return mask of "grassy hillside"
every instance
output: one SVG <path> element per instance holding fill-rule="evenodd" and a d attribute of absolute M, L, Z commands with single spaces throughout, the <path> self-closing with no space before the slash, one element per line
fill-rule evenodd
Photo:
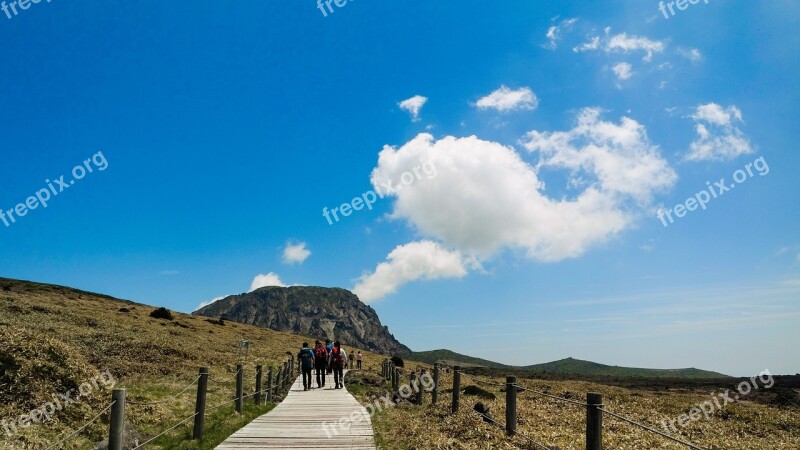
<path fill-rule="evenodd" d="M 479 366 L 491 368 L 507 368 L 508 366 L 498 363 L 482 359 L 461 354 L 445 349 L 426 351 L 416 352 L 412 352 L 412 359 L 430 364 L 437 362 L 443 362 L 449 366 L 459 365 L 462 367 L 470 367 Z"/>
<path fill-rule="evenodd" d="M 688 378 L 692 379 L 707 378 L 726 378 L 726 375 L 715 372 L 692 368 L 680 369 L 649 369 L 612 366 L 571 358 L 568 358 L 552 362 L 521 367 L 521 369 L 534 372 L 542 372 L 564 374 L 575 374 L 593 376 L 634 377 L 659 378 Z"/>
<path fill-rule="evenodd" d="M 270 408 L 249 406 L 243 419 L 233 413 L 232 403 L 237 351 L 242 339 L 250 340 L 250 349 L 245 368 L 245 394 L 254 392 L 255 365 L 276 366 L 285 360 L 287 350 L 296 353 L 304 340 L 312 342 L 312 338 L 229 322 L 220 323 L 206 318 L 173 312 L 174 320 L 150 318 L 154 307 L 64 287 L 0 278 L 0 420 L 11 420 L 40 407 L 72 389 L 76 392 L 84 382 L 97 385 L 88 396 L 51 415 L 52 420 L 21 427 L 11 436 L 0 427 L 0 445 L 14 449 L 40 449 L 57 442 L 104 409 L 110 402 L 110 384 L 97 383 L 111 376 L 116 386 L 128 389 L 128 401 L 142 403 L 169 399 L 196 380 L 199 366 L 210 366 L 211 378 L 208 405 L 232 405 L 222 407 L 205 419 L 210 433 L 218 438 Z M 143 441 L 193 413 L 194 389 L 190 388 L 173 400 L 153 405 L 127 405 L 128 435 Z M 91 448 L 106 437 L 108 418 L 106 414 L 63 446 L 67 448 Z M 149 448 L 213 448 L 212 438 L 199 444 L 181 442 L 191 426 L 187 424 Z M 363 351 L 366 366 L 379 367 L 382 356 Z"/>
<path fill-rule="evenodd" d="M 443 362 L 449 366 L 459 365 L 466 368 L 479 366 L 494 369 L 511 369 L 515 371 L 595 377 L 624 377 L 663 378 L 707 379 L 725 378 L 729 376 L 715 372 L 692 368 L 682 369 L 649 369 L 612 366 L 571 358 L 564 359 L 547 363 L 519 367 L 506 365 L 457 353 L 446 349 L 418 352 L 413 352 L 412 355 L 415 360 L 432 364 L 436 362 Z"/>

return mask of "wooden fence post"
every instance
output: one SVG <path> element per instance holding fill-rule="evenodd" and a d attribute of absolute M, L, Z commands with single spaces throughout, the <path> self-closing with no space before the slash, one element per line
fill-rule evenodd
<path fill-rule="evenodd" d="M 419 376 L 416 376 L 416 381 L 417 395 L 415 399 L 415 404 L 419 406 L 423 405 L 424 393 L 425 389 L 422 380 L 422 372 L 420 372 Z"/>
<path fill-rule="evenodd" d="M 454 414 L 458 412 L 460 401 L 460 366 L 453 366 L 453 382 L 452 403 L 452 407 L 451 409 Z"/>
<path fill-rule="evenodd" d="M 110 425 L 109 432 L 109 450 L 122 450 L 124 442 L 124 433 L 125 411 L 126 393 L 126 389 L 114 389 L 112 393 L 112 399 L 114 403 L 111 409 Z"/>
<path fill-rule="evenodd" d="M 237 413 L 242 414 L 243 410 L 243 378 L 244 372 L 242 364 L 237 364 L 236 387 L 236 391 L 235 408 Z"/>
<path fill-rule="evenodd" d="M 506 433 L 508 436 L 512 436 L 516 434 L 517 420 L 517 393 L 516 382 L 517 380 L 515 376 L 506 376 Z"/>
<path fill-rule="evenodd" d="M 438 398 L 438 391 L 440 375 L 440 368 L 438 363 L 434 363 L 433 381 L 434 385 L 432 392 L 432 404 L 436 405 Z"/>
<path fill-rule="evenodd" d="M 271 404 L 273 397 L 273 371 L 274 371 L 273 367 L 270 367 L 268 371 L 267 382 L 266 402 Z"/>
<path fill-rule="evenodd" d="M 209 367 L 201 367 L 199 370 L 199 375 L 196 398 L 196 402 L 192 440 L 202 439 L 204 427 L 204 417 L 206 406 L 207 385 L 209 373 Z"/>
<path fill-rule="evenodd" d="M 256 384 L 254 400 L 256 405 L 260 405 L 261 403 L 262 386 L 263 376 L 262 369 L 263 369 L 262 365 L 256 365 Z"/>
<path fill-rule="evenodd" d="M 602 394 L 596 393 L 587 393 L 586 445 L 586 450 L 602 450 L 602 412 L 600 408 L 603 402 L 602 398 Z"/>
<path fill-rule="evenodd" d="M 112 399 L 115 403 L 112 405 L 111 412 L 109 434 L 109 450 L 122 450 L 124 442 L 125 403 L 126 397 L 126 389 L 114 389 L 112 392 Z"/>

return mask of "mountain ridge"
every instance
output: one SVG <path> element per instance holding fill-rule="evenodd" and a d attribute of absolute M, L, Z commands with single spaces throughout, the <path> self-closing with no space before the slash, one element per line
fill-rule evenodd
<path fill-rule="evenodd" d="M 412 352 L 411 357 L 416 360 L 429 363 L 440 362 L 445 362 L 450 365 L 457 363 L 466 368 L 473 367 L 484 367 L 492 369 L 510 369 L 533 373 L 543 373 L 572 375 L 663 378 L 684 378 L 688 379 L 711 378 L 730 378 L 727 375 L 712 371 L 694 368 L 668 369 L 657 369 L 614 366 L 569 357 L 560 360 L 544 363 L 521 366 L 508 365 L 457 353 L 446 349 L 439 349 L 430 351 Z"/>
<path fill-rule="evenodd" d="M 360 301 L 356 295 L 346 289 L 311 286 L 292 286 L 288 287 L 268 286 L 246 293 L 228 296 L 203 307 L 191 314 L 195 315 L 218 318 L 275 330 L 311 336 L 317 336 L 322 339 L 340 340 L 345 348 L 354 346 L 378 353 L 406 356 L 411 354 L 411 350 L 396 339 L 381 322 L 373 308 Z"/>

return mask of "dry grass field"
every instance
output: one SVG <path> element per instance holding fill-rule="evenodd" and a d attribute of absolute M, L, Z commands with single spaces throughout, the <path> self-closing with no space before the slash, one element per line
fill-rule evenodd
<path fill-rule="evenodd" d="M 110 404 L 110 391 L 98 382 L 101 373 L 109 371 L 117 386 L 127 388 L 130 403 L 166 402 L 149 405 L 127 405 L 128 435 L 142 442 L 193 413 L 194 388 L 176 396 L 194 380 L 199 366 L 211 367 L 208 405 L 225 405 L 207 415 L 207 437 L 200 443 L 187 440 L 190 424 L 179 427 L 147 448 L 206 450 L 272 406 L 249 405 L 241 417 L 233 412 L 234 373 L 241 339 L 252 342 L 245 370 L 245 393 L 253 392 L 255 365 L 276 366 L 285 360 L 287 351 L 296 352 L 305 337 L 228 322 L 214 323 L 204 318 L 174 312 L 173 320 L 150 318 L 153 307 L 60 287 L 0 279 L 0 420 L 12 420 L 93 379 L 98 385 L 89 396 L 53 414 L 50 421 L 35 423 L 10 436 L 0 428 L 3 449 L 43 449 L 65 437 Z M 373 421 L 378 445 L 386 449 L 475 449 L 538 448 L 522 435 L 509 440 L 501 429 L 483 421 L 471 408 L 479 401 L 486 403 L 497 422 L 504 423 L 504 392 L 464 376 L 461 387 L 476 385 L 497 396 L 494 400 L 462 393 L 462 408 L 457 415 L 449 414 L 451 375 L 442 374 L 440 403 L 431 407 L 429 395 L 423 408 L 401 404 L 377 414 Z M 707 449 L 764 449 L 793 450 L 800 449 L 800 411 L 795 402 L 780 406 L 769 402 L 770 397 L 754 395 L 715 412 L 711 418 L 691 422 L 678 436 Z M 586 392 L 602 392 L 607 409 L 661 430 L 660 421 L 678 417 L 709 398 L 709 392 L 720 392 L 725 386 L 652 386 L 634 383 L 615 386 L 602 382 L 519 378 L 521 384 L 540 391 L 579 401 L 585 400 Z M 585 410 L 581 407 L 522 392 L 518 398 L 519 433 L 562 450 L 584 448 Z M 605 418 L 604 445 L 608 450 L 677 449 L 686 448 L 617 420 Z M 62 447 L 91 450 L 107 436 L 107 413 Z M 365 403 L 371 394 L 383 394 L 385 388 L 354 383 L 348 387 Z M 364 352 L 365 368 L 378 373 L 383 356 Z M 485 373 L 478 379 L 502 385 L 504 378 Z M 408 370 L 430 366 L 406 361 Z"/>
<path fill-rule="evenodd" d="M 401 404 L 378 413 L 373 419 L 377 442 L 382 449 L 542 449 L 530 440 L 561 450 L 582 450 L 585 446 L 585 407 L 527 393 L 518 393 L 518 432 L 525 436 L 505 437 L 504 429 L 483 420 L 472 408 L 478 401 L 487 405 L 495 421 L 502 425 L 505 421 L 505 393 L 499 391 L 505 379 L 501 377 L 482 376 L 476 379 L 462 375 L 462 389 L 472 386 L 480 387 L 497 398 L 493 399 L 462 393 L 460 412 L 455 415 L 450 414 L 452 376 L 444 373 L 441 380 L 442 391 L 438 405 L 432 406 L 428 394 L 423 407 Z M 783 407 L 745 400 L 724 406 L 709 418 L 692 422 L 675 436 L 710 450 L 800 450 L 800 410 L 796 405 Z M 519 379 L 518 383 L 535 390 L 585 403 L 587 392 L 603 393 L 605 409 L 662 431 L 660 422 L 677 417 L 710 398 L 708 389 L 652 389 L 617 387 L 593 382 Z M 686 447 L 618 420 L 604 417 L 604 448 L 612 450 L 686 449 Z M 371 395 L 378 394 L 385 388 L 365 387 L 356 389 L 362 402 L 367 403 Z M 498 385 L 487 385 L 487 381 Z"/>
<path fill-rule="evenodd" d="M 271 407 L 250 405 L 242 418 L 233 412 L 234 378 L 241 339 L 250 340 L 250 348 L 245 369 L 245 394 L 254 392 L 256 363 L 266 367 L 282 364 L 290 350 L 295 355 L 303 341 L 314 339 L 230 322 L 213 323 L 202 317 L 173 312 L 173 320 L 150 318 L 153 307 L 66 288 L 0 278 L 0 419 L 9 422 L 72 390 L 94 379 L 96 386 L 89 395 L 51 415 L 51 420 L 18 427 L 11 437 L 0 425 L 0 447 L 11 449 L 41 449 L 59 441 L 111 403 L 111 392 L 97 381 L 101 373 L 108 371 L 118 387 L 127 388 L 129 402 L 142 403 L 169 400 L 155 405 L 127 405 L 128 435 L 143 441 L 193 413 L 195 389 L 191 388 L 176 398 L 170 399 L 195 380 L 200 366 L 210 366 L 208 406 L 228 404 L 209 414 L 206 420 L 207 436 L 203 443 L 183 442 L 192 425 L 180 427 L 148 448 L 213 448 L 213 443 Z M 108 418 L 106 414 L 66 444 L 63 448 L 90 449 L 107 437 Z M 366 367 L 379 367 L 382 356 L 362 351 Z"/>

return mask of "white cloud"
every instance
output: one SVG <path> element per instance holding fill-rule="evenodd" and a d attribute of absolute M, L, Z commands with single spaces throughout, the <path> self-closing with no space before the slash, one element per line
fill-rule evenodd
<path fill-rule="evenodd" d="M 524 161 L 513 148 L 474 137 L 459 138 L 448 136 L 436 141 L 430 134 L 422 133 L 398 149 L 387 146 L 381 151 L 378 164 L 372 175 L 373 186 L 392 179 L 417 164 L 420 159 L 430 160 L 437 168 L 437 177 L 393 193 L 396 198 L 391 218 L 406 220 L 423 235 L 433 238 L 465 255 L 486 259 L 504 248 L 523 249 L 530 258 L 543 261 L 556 261 L 581 255 L 589 248 L 608 239 L 631 225 L 638 210 L 648 204 L 655 191 L 669 188 L 677 180 L 674 171 L 660 155 L 657 147 L 649 143 L 644 127 L 624 116 L 618 124 L 601 121 L 599 109 L 585 109 L 579 115 L 576 127 L 570 131 L 553 133 L 533 131 L 526 135 L 525 148 L 540 155 L 539 164 L 533 166 Z M 544 167 L 569 170 L 575 183 L 586 187 L 573 198 L 549 198 L 537 172 Z"/>
<path fill-rule="evenodd" d="M 679 55 L 691 61 L 696 62 L 702 60 L 702 53 L 698 49 L 694 48 L 690 48 L 688 49 L 684 48 L 680 48 L 676 51 Z"/>
<path fill-rule="evenodd" d="M 420 95 L 416 95 L 400 102 L 398 104 L 400 108 L 407 111 L 412 116 L 412 121 L 416 122 L 419 121 L 419 113 L 422 108 L 425 104 L 427 102 L 428 98 Z"/>
<path fill-rule="evenodd" d="M 585 108 L 578 115 L 576 126 L 571 130 L 564 132 L 541 133 L 533 130 L 527 134 L 528 141 L 523 144 L 530 151 L 539 151 L 541 158 L 539 165 L 565 168 L 573 172 L 573 178 L 580 175 L 581 171 L 590 173 L 597 179 L 601 192 L 629 198 L 635 200 L 639 206 L 649 205 L 654 194 L 672 186 L 677 179 L 676 173 L 662 157 L 657 146 L 650 143 L 644 126 L 627 117 L 621 117 L 619 125 L 601 120 L 601 110 L 597 108 Z"/>
<path fill-rule="evenodd" d="M 616 76 L 617 76 L 618 80 L 623 81 L 629 79 L 633 73 L 631 64 L 625 62 L 621 62 L 612 67 L 612 69 Z"/>
<path fill-rule="evenodd" d="M 656 247 L 655 240 L 653 239 L 648 239 L 645 243 L 641 244 L 638 248 L 643 251 L 648 252 L 653 251 Z"/>
<path fill-rule="evenodd" d="M 306 248 L 307 243 L 303 242 L 295 243 L 287 242 L 287 243 L 283 250 L 282 261 L 287 264 L 297 264 L 302 263 L 311 255 L 311 251 Z"/>
<path fill-rule="evenodd" d="M 471 263 L 457 251 L 451 251 L 444 248 L 439 244 L 431 241 L 420 241 L 398 246 L 388 255 L 386 262 L 380 263 L 372 273 L 362 276 L 358 281 L 353 291 L 364 303 L 370 303 L 395 292 L 403 284 L 420 279 L 429 280 L 444 278 L 460 278 L 466 275 Z"/>
<path fill-rule="evenodd" d="M 554 50 L 558 47 L 558 43 L 561 39 L 561 34 L 563 30 L 567 30 L 571 29 L 572 25 L 577 21 L 577 18 L 572 18 L 561 21 L 558 25 L 554 25 L 548 28 L 546 35 L 548 42 L 542 45 L 542 47 L 550 50 Z"/>
<path fill-rule="evenodd" d="M 715 103 L 696 106 L 694 113 L 690 116 L 695 122 L 696 139 L 690 145 L 690 149 L 684 159 L 691 161 L 718 160 L 731 160 L 741 155 L 753 153 L 753 149 L 744 133 L 737 127 L 738 123 L 743 121 L 741 111 L 735 106 L 723 107 Z"/>
<path fill-rule="evenodd" d="M 195 309 L 195 311 L 202 309 L 202 308 L 222 299 L 226 298 L 228 296 L 220 296 L 207 301 L 199 303 Z"/>
<path fill-rule="evenodd" d="M 251 283 L 250 288 L 248 292 L 251 292 L 257 289 L 262 287 L 273 286 L 285 287 L 286 286 L 281 280 L 277 273 L 271 272 L 267 274 L 262 274 L 256 275 Z"/>
<path fill-rule="evenodd" d="M 591 51 L 596 50 L 600 48 L 600 38 L 597 36 L 593 37 L 587 42 L 579 46 L 574 47 L 572 51 L 576 52 Z"/>
<path fill-rule="evenodd" d="M 524 87 L 513 90 L 502 84 L 501 87 L 477 101 L 476 106 L 482 109 L 495 109 L 501 112 L 505 112 L 520 109 L 534 110 L 538 105 L 538 99 L 534 92 L 528 87 Z"/>
<path fill-rule="evenodd" d="M 605 28 L 605 35 L 602 39 L 598 36 L 593 37 L 587 42 L 572 49 L 576 52 L 591 51 L 602 49 L 607 53 L 613 53 L 617 52 L 627 54 L 637 51 L 643 51 L 645 54 L 642 61 L 650 62 L 654 54 L 663 52 L 666 47 L 664 42 L 634 35 L 629 36 L 625 32 L 611 36 L 609 28 Z"/>

